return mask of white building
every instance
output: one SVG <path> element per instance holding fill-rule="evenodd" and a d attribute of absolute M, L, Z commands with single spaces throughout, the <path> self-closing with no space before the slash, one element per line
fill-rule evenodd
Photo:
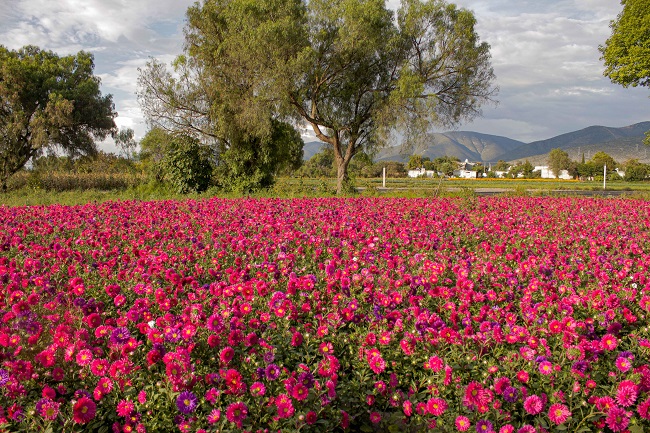
<path fill-rule="evenodd" d="M 465 170 L 459 169 L 461 170 L 455 170 L 453 173 L 454 177 L 463 178 L 472 178 L 474 179 L 478 177 L 477 172 L 475 171 L 469 170 Z"/>
<path fill-rule="evenodd" d="M 556 177 L 555 173 L 547 166 L 535 166 L 533 171 L 539 171 L 541 174 L 541 178 L 548 179 L 555 179 Z M 560 172 L 559 179 L 569 180 L 572 179 L 567 170 L 561 170 Z"/>
<path fill-rule="evenodd" d="M 430 177 L 428 178 L 434 177 L 435 173 L 435 171 L 431 170 L 427 170 L 423 168 L 419 168 L 421 169 L 408 170 L 408 177 L 414 178 L 423 177 Z"/>

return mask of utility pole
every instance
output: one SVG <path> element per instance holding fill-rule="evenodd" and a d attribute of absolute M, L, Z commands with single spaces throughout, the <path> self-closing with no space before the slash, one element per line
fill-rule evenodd
<path fill-rule="evenodd" d="M 603 186 L 603 190 L 606 190 L 606 181 L 607 169 L 605 164 L 604 166 L 604 173 Z"/>

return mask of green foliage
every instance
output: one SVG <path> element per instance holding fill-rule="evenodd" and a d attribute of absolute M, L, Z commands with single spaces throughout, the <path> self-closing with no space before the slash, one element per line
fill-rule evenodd
<path fill-rule="evenodd" d="M 409 160 L 407 164 L 407 169 L 412 170 L 419 169 L 424 167 L 424 163 L 425 161 L 429 161 L 431 160 L 427 157 L 422 157 L 422 156 L 418 154 L 414 154 L 409 157 Z"/>
<path fill-rule="evenodd" d="M 528 179 L 533 177 L 533 173 L 534 167 L 530 162 L 529 160 L 525 160 L 524 164 L 522 166 L 522 173 L 524 177 Z"/>
<path fill-rule="evenodd" d="M 304 144 L 300 135 L 291 125 L 274 120 L 272 134 L 266 138 L 259 138 L 251 136 L 240 138 L 231 142 L 229 148 L 220 153 L 217 174 L 219 186 L 226 191 L 236 192 L 245 194 L 272 186 L 278 173 L 282 171 L 294 172 L 302 165 L 303 148 Z"/>
<path fill-rule="evenodd" d="M 160 127 L 152 127 L 140 141 L 140 152 L 138 156 L 139 163 L 142 170 L 151 180 L 162 183 L 164 179 L 164 172 L 162 162 L 169 149 L 170 144 L 172 140 L 172 136 Z"/>
<path fill-rule="evenodd" d="M 480 114 L 480 107 L 496 93 L 488 44 L 479 42 L 472 13 L 441 1 L 404 0 L 396 18 L 383 0 L 264 0 L 208 0 L 189 7 L 186 34 L 186 53 L 174 62 L 176 78 L 154 59 L 141 74 L 139 96 L 146 115 L 168 129 L 203 135 L 221 144 L 220 153 L 242 145 L 241 153 L 250 154 L 250 144 L 265 139 L 273 128 L 271 119 L 287 116 L 301 118 L 313 129 L 317 137 L 333 149 L 339 193 L 347 180 L 349 165 L 355 155 L 386 142 L 390 133 L 401 129 L 409 142 L 415 141 L 431 124 L 452 125 Z"/>
<path fill-rule="evenodd" d="M 612 32 L 610 37 L 600 49 L 606 67 L 604 74 L 614 82 L 625 87 L 650 86 L 650 3 L 646 0 L 622 0 L 623 10 L 610 25 Z"/>
<path fill-rule="evenodd" d="M 184 194 L 192 192 L 201 192 L 207 190 L 211 180 L 213 168 L 209 151 L 205 146 L 201 146 L 198 140 L 185 136 L 177 136 L 172 139 L 169 150 L 162 161 L 162 165 L 165 175 L 165 179 L 170 182 L 173 188 L 177 193 Z"/>
<path fill-rule="evenodd" d="M 510 164 L 503 160 L 499 160 L 492 168 L 492 170 L 497 171 L 502 171 L 506 172 L 509 170 L 510 166 Z"/>
<path fill-rule="evenodd" d="M 14 176 L 15 180 L 11 185 L 12 188 L 20 188 L 25 186 L 34 191 L 38 190 L 64 192 L 68 191 L 96 190 L 101 191 L 122 190 L 136 186 L 144 181 L 144 177 L 139 174 L 133 162 L 117 155 L 100 151 L 92 156 L 85 156 L 73 159 L 67 156 L 58 156 L 54 154 L 50 154 L 37 158 L 34 162 L 31 170 L 24 170 Z"/>
<path fill-rule="evenodd" d="M 324 177 L 334 177 L 336 174 L 336 168 L 334 158 L 334 152 L 332 148 L 328 146 L 324 146 L 321 151 L 315 154 L 303 164 L 299 172 L 299 175 L 313 178 Z"/>
<path fill-rule="evenodd" d="M 637 161 L 626 165 L 625 170 L 624 181 L 644 181 L 650 172 L 650 167 L 646 164 L 642 164 Z"/>
<path fill-rule="evenodd" d="M 556 148 L 551 150 L 548 156 L 548 164 L 551 171 L 555 174 L 556 178 L 560 178 L 559 177 L 561 170 L 566 170 L 570 167 L 571 163 L 568 153 L 561 149 Z"/>
<path fill-rule="evenodd" d="M 137 143 L 134 138 L 134 133 L 133 129 L 129 128 L 122 128 L 118 133 L 114 134 L 114 139 L 115 143 L 120 150 L 122 154 L 126 159 L 131 160 L 135 155 L 135 150 L 137 146 Z"/>
<path fill-rule="evenodd" d="M 434 159 L 433 163 L 436 171 L 443 173 L 448 176 L 453 176 L 453 171 L 457 169 L 460 159 L 456 157 L 451 157 L 444 155 L 446 156 L 439 157 Z"/>
<path fill-rule="evenodd" d="M 596 152 L 589 162 L 591 163 L 596 171 L 602 173 L 605 165 L 606 165 L 608 170 L 613 170 L 617 167 L 617 163 L 610 155 L 602 151 L 598 151 L 600 152 Z"/>
<path fill-rule="evenodd" d="M 99 89 L 100 80 L 93 75 L 94 64 L 92 55 L 82 51 L 74 55 L 61 57 L 50 51 L 45 51 L 33 46 L 27 46 L 15 52 L 0 45 L 0 132 L 2 136 L 0 143 L 0 187 L 5 191 L 8 178 L 23 167 L 29 160 L 42 154 L 44 150 L 59 147 L 71 156 L 96 154 L 95 139 L 103 139 L 110 133 L 115 132 L 115 113 L 111 94 L 103 97 Z"/>

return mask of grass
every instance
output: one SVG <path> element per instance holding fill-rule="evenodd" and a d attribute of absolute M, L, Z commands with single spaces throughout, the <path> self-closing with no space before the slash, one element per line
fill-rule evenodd
<path fill-rule="evenodd" d="M 400 197 L 419 197 L 448 196 L 466 197 L 475 195 L 477 191 L 488 190 L 510 196 L 533 195 L 560 195 L 569 191 L 602 191 L 602 182 L 546 179 L 445 179 L 441 181 L 437 179 L 390 178 L 386 182 L 386 189 L 382 188 L 382 178 L 366 179 L 355 179 L 355 186 L 360 189 L 356 195 L 367 196 Z M 197 199 L 217 196 L 228 198 L 239 197 L 232 194 L 225 194 L 213 188 L 201 194 L 179 195 L 168 189 L 144 184 L 135 187 L 109 190 L 93 189 L 62 191 L 55 191 L 27 185 L 10 190 L 7 194 L 0 194 L 0 205 L 17 206 L 49 205 L 54 204 L 75 205 L 93 202 L 139 200 L 173 200 L 193 198 Z M 258 192 L 249 196 L 254 197 L 275 197 L 288 198 L 333 196 L 336 188 L 336 180 L 331 178 L 280 178 L 272 189 Z M 650 182 L 618 182 L 607 182 L 607 189 L 611 191 L 626 191 L 626 196 L 635 198 L 650 199 Z"/>

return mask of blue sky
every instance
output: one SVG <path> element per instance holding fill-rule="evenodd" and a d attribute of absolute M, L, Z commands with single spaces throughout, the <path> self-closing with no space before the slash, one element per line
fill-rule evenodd
<path fill-rule="evenodd" d="M 483 117 L 459 126 L 458 130 L 469 130 L 508 137 L 528 142 L 595 125 L 620 127 L 650 119 L 650 91 L 644 88 L 628 89 L 612 84 L 602 74 L 603 68 L 598 47 L 610 34 L 609 23 L 623 8 L 616 0 L 456 0 L 456 4 L 474 11 L 478 21 L 478 34 L 492 46 L 492 60 L 500 90 L 498 105 L 485 107 Z M 168 63 L 182 51 L 185 13 L 192 0 L 3 0 L 0 4 L 0 43 L 13 50 L 29 43 L 64 55 L 83 50 L 93 52 L 95 59 L 95 72 L 102 80 L 102 92 L 113 94 L 118 115 L 117 126 L 133 128 L 139 140 L 147 131 L 135 94 L 139 68 L 152 56 Z M 398 0 L 389 0 L 389 6 L 394 9 L 400 4 Z M 104 149 L 113 150 L 112 143 L 103 143 Z"/>

